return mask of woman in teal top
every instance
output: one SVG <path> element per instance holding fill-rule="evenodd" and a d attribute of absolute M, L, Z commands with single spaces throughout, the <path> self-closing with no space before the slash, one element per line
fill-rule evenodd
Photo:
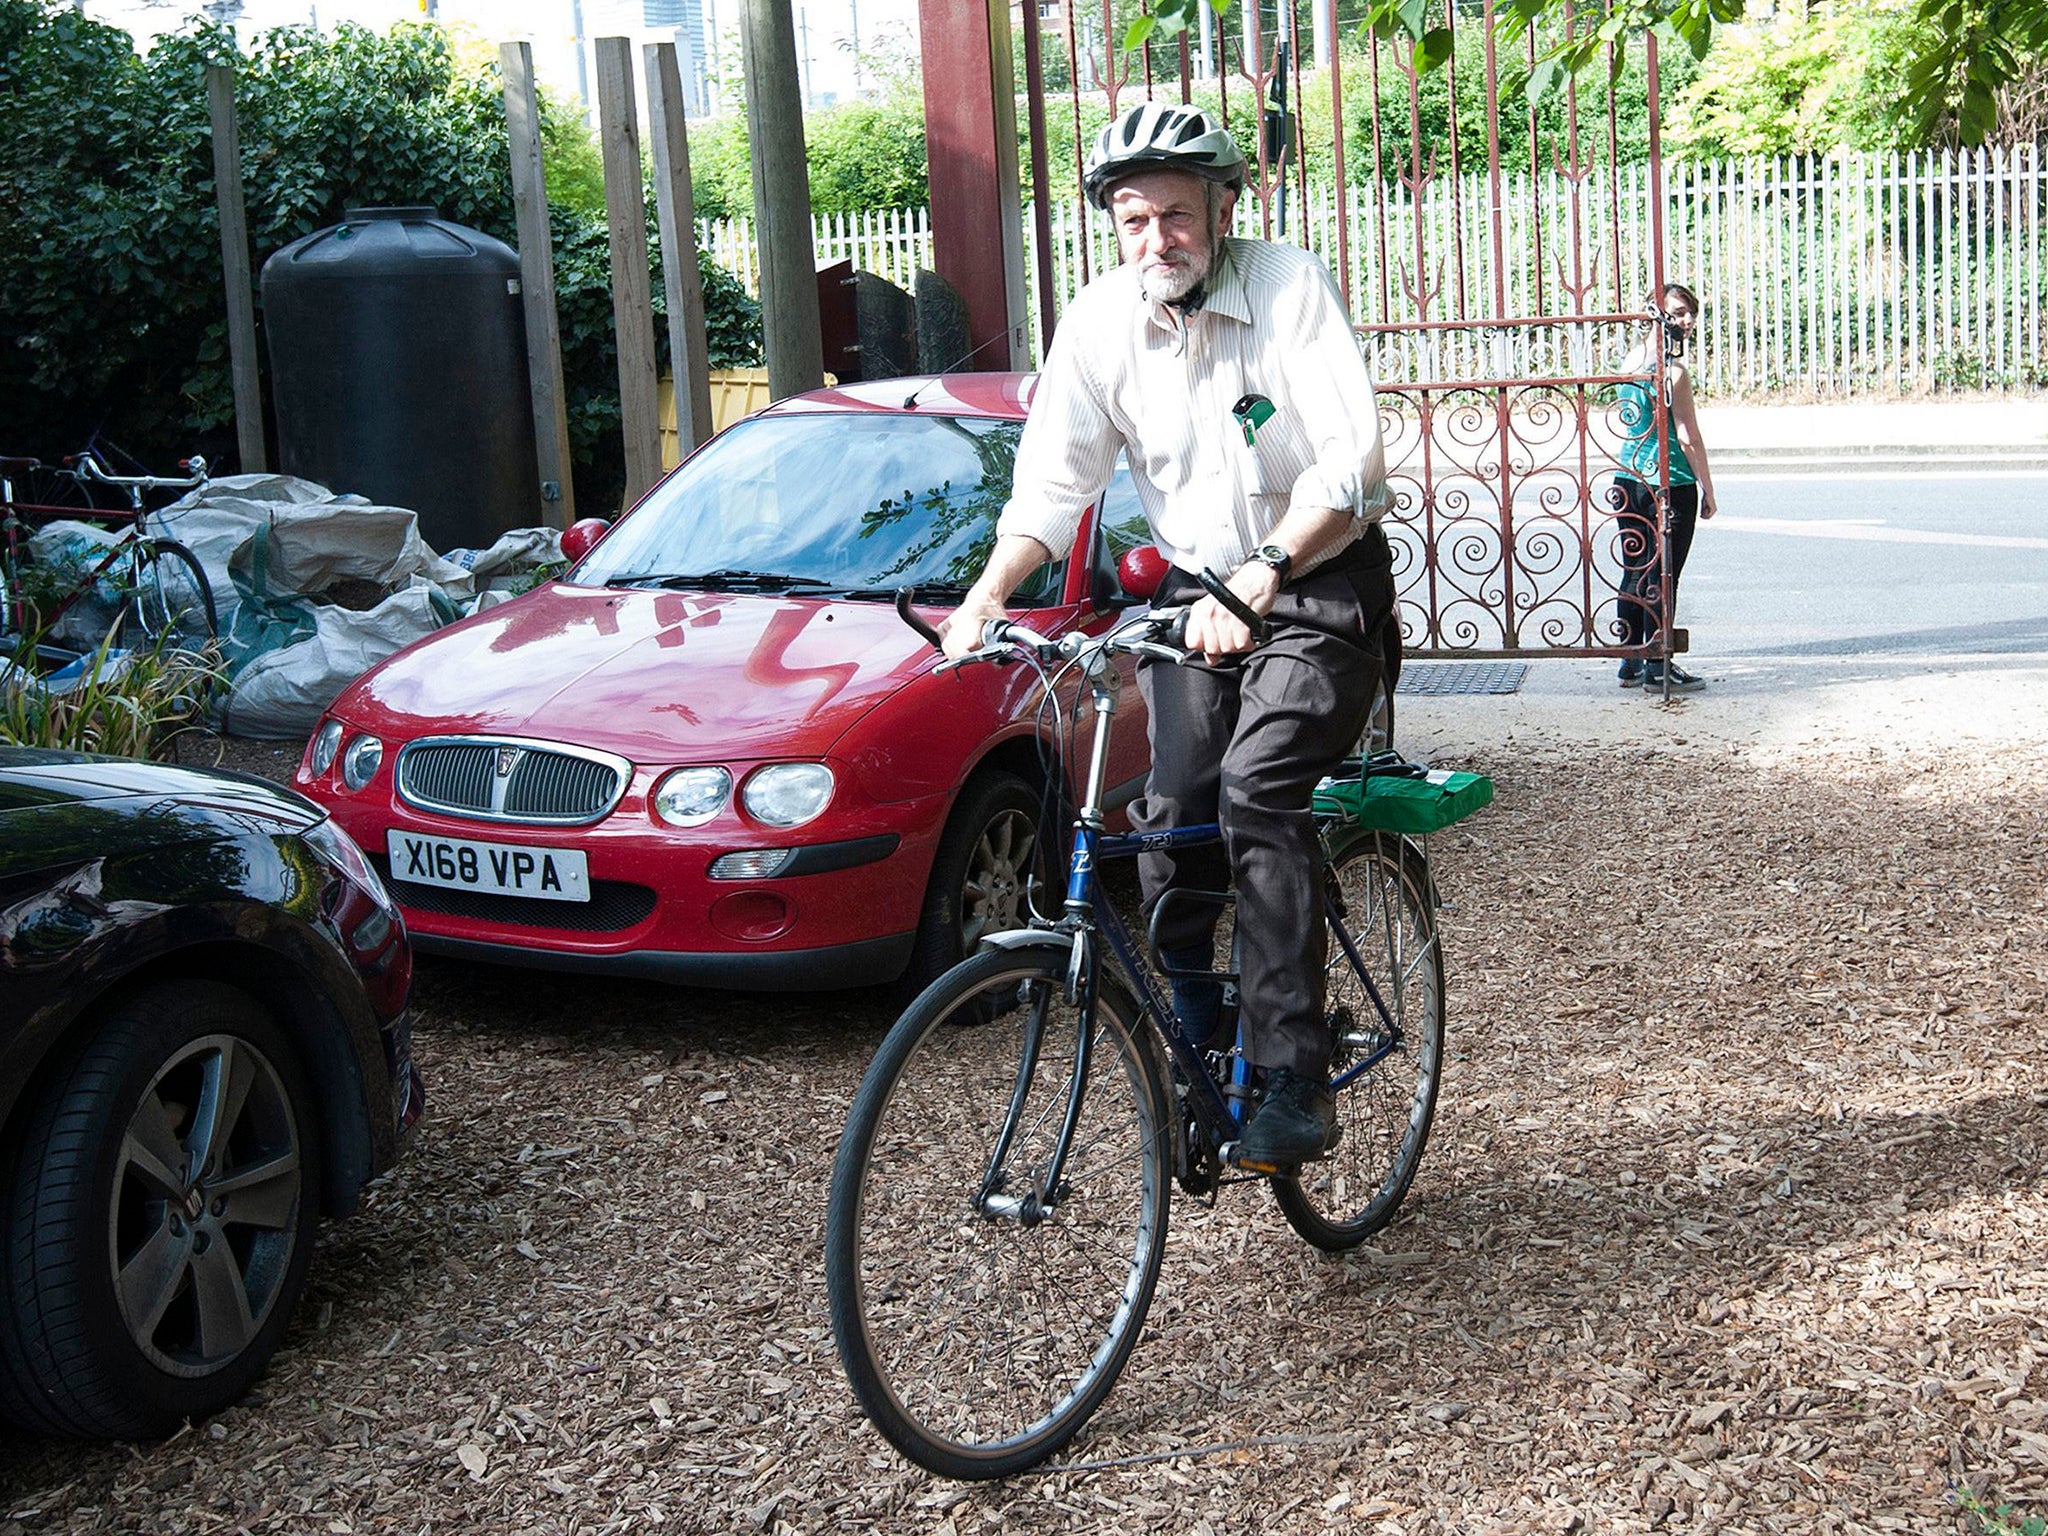
<path fill-rule="evenodd" d="M 1659 297 L 1666 324 L 1649 328 L 1620 371 L 1641 376 L 1617 390 L 1620 421 L 1627 435 L 1618 455 L 1622 466 L 1614 485 L 1624 569 L 1618 606 L 1622 644 L 1641 648 L 1654 637 L 1665 574 L 1658 550 L 1656 488 L 1660 481 L 1659 448 L 1652 394 L 1660 332 L 1673 340 L 1665 365 L 1670 423 L 1669 611 L 1675 624 L 1676 589 L 1700 517 L 1712 518 L 1716 504 L 1688 372 L 1675 354 L 1694 331 L 1700 306 L 1695 292 L 1681 283 L 1668 283 Z M 1676 664 L 1629 657 L 1620 664 L 1620 686 L 1689 692 L 1704 688 L 1704 682 Z"/>

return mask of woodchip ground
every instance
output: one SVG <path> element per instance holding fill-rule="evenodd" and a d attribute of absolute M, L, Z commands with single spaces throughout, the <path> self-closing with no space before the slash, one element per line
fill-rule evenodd
<path fill-rule="evenodd" d="M 1617 693 L 1603 669 L 1565 665 L 1516 698 L 1403 700 L 1409 748 L 1492 773 L 1498 801 L 1432 849 L 1446 893 L 1452 1051 L 1432 1146 L 1404 1216 L 1370 1250 L 1333 1262 L 1304 1247 L 1258 1188 L 1227 1189 L 1214 1211 L 1179 1198 L 1160 1292 L 1130 1372 L 1058 1464 L 997 1486 L 951 1485 L 903 1464 L 855 1414 L 825 1326 L 820 1248 L 828 1165 L 851 1092 L 890 1015 L 875 997 L 760 999 L 428 962 L 419 973 L 417 1050 L 433 1096 L 424 1137 L 356 1219 L 327 1229 L 306 1306 L 255 1399 L 153 1448 L 0 1444 L 0 1533 L 988 1532 L 1849 1532 L 1966 1530 L 1960 1494 L 2039 1511 L 2048 1497 L 2048 1075 L 2042 1052 L 2048 981 L 2048 668 L 1984 662 L 1944 671 L 1760 664 L 1668 709 Z M 282 774 L 285 756 L 238 745 L 236 760 Z"/>

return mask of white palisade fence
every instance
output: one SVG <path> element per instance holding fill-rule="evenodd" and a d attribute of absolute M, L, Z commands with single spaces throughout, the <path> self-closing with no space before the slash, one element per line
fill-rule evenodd
<path fill-rule="evenodd" d="M 1905 396 L 1926 391 L 2048 387 L 2048 173 L 2039 144 L 2018 148 L 1671 163 L 1665 171 L 1665 272 L 1699 291 L 1704 309 L 1692 371 L 1705 393 Z M 1640 309 L 1652 272 L 1652 198 L 1647 164 L 1589 170 L 1577 189 L 1556 171 L 1503 173 L 1501 271 L 1494 271 L 1492 218 L 1484 175 L 1468 175 L 1454 200 L 1447 178 L 1427 185 L 1418 201 L 1402 183 L 1352 188 L 1346 207 L 1351 311 L 1359 322 L 1415 320 L 1424 288 L 1429 318 L 1483 321 L 1495 313 L 1496 283 L 1511 316 Z M 817 216 L 813 234 L 820 263 L 846 259 L 907 289 L 933 260 L 929 212 L 911 209 Z M 1052 269 L 1059 304 L 1117 258 L 1107 221 L 1069 197 L 1051 207 Z M 1331 187 L 1310 185 L 1305 203 L 1290 183 L 1285 232 L 1339 268 L 1337 204 Z M 755 294 L 760 281 L 752 228 L 746 220 L 699 221 L 700 245 Z M 1036 226 L 1027 204 L 1024 220 L 1034 355 L 1038 355 Z M 1259 230 L 1257 200 L 1240 204 L 1239 230 Z"/>

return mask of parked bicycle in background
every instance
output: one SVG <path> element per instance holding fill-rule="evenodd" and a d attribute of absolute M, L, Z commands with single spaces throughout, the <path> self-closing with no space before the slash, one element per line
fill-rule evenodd
<path fill-rule="evenodd" d="M 112 606 L 113 642 L 150 650 L 167 645 L 203 645 L 218 637 L 218 619 L 212 586 L 193 551 L 154 528 L 152 503 L 166 494 L 183 494 L 207 484 L 209 467 L 200 456 L 182 461 L 180 477 L 115 474 L 98 448 L 89 447 L 56 466 L 25 458 L 0 458 L 0 642 L 12 649 L 29 631 L 46 640 L 72 610 L 90 599 Z M 96 541 L 83 537 L 56 557 L 30 555 L 35 534 L 62 521 L 109 529 L 111 537 Z"/>

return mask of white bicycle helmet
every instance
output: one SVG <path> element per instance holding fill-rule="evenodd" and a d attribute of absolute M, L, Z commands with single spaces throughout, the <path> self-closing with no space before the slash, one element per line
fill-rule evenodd
<path fill-rule="evenodd" d="M 1084 175 L 1083 189 L 1089 201 L 1106 210 L 1111 186 L 1128 172 L 1155 167 L 1186 171 L 1241 191 L 1245 180 L 1245 158 L 1228 132 L 1205 112 L 1191 106 L 1144 103 L 1124 113 L 1097 136 Z"/>

